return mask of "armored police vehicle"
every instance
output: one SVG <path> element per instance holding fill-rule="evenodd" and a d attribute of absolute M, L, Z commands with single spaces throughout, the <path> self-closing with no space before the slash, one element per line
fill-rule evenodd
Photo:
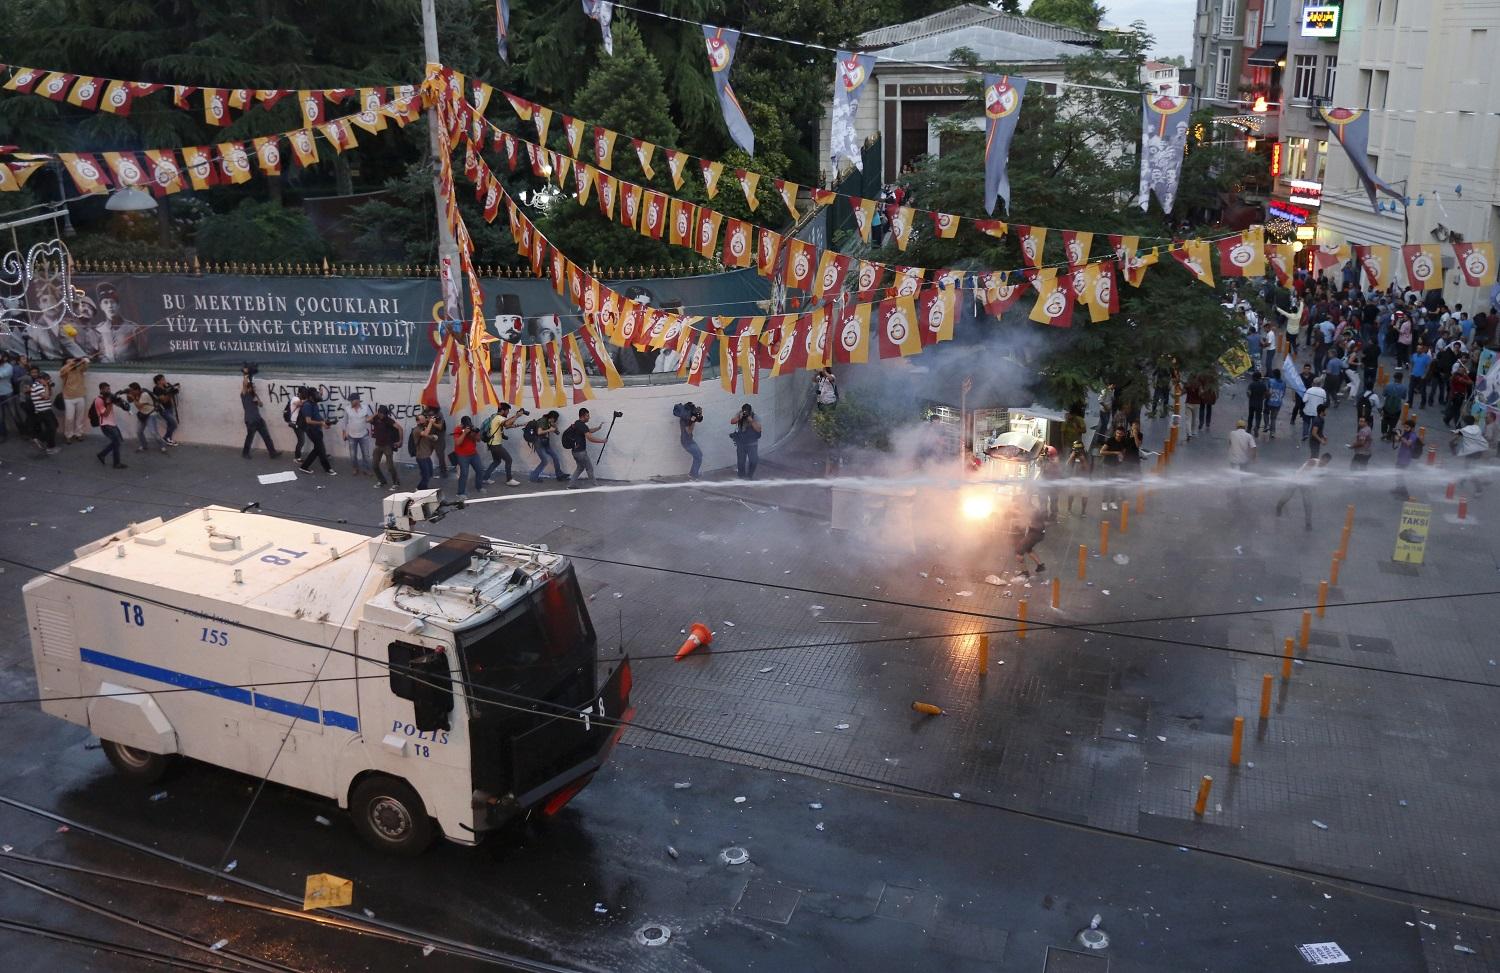
<path fill-rule="evenodd" d="M 385 497 L 385 532 L 376 538 L 218 506 L 131 526 L 76 550 L 74 561 L 25 585 L 24 596 L 43 711 L 90 728 L 117 769 L 147 782 L 160 777 L 174 756 L 191 758 L 335 799 L 370 844 L 397 854 L 418 854 L 437 833 L 462 845 L 531 814 L 554 815 L 602 765 L 628 718 L 631 672 L 626 658 L 600 683 L 595 634 L 569 560 L 541 548 L 465 534 L 437 542 L 413 530 L 413 524 L 438 520 L 451 504 L 431 490 Z"/>

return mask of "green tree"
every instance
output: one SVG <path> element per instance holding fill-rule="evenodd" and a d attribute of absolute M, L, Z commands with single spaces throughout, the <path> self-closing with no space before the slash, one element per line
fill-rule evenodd
<path fill-rule="evenodd" d="M 245 200 L 232 212 L 208 216 L 197 229 L 198 252 L 205 259 L 217 261 L 266 261 L 317 262 L 329 255 L 329 248 L 306 215 L 273 202 Z"/>
<path fill-rule="evenodd" d="M 1026 16 L 1049 23 L 1066 25 L 1092 31 L 1099 29 L 1100 23 L 1106 12 L 1103 6 L 1090 0 L 1032 0 L 1026 11 Z"/>

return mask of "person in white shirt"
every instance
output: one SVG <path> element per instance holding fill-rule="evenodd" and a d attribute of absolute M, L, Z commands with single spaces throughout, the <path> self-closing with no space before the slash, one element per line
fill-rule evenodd
<path fill-rule="evenodd" d="M 1254 436 L 1248 432 L 1246 420 L 1237 420 L 1235 429 L 1229 434 L 1228 448 L 1229 464 L 1238 471 L 1245 472 L 1249 464 L 1256 458 L 1257 446 Z"/>
<path fill-rule="evenodd" d="M 363 402 L 360 394 L 356 393 L 349 396 L 349 404 L 345 411 L 341 427 L 342 437 L 347 442 L 354 475 L 372 475 L 370 447 L 371 435 L 371 423 L 375 414 L 373 408 Z"/>
<path fill-rule="evenodd" d="M 1322 384 L 1323 380 L 1321 376 L 1308 386 L 1303 394 L 1303 425 L 1301 441 L 1306 442 L 1309 436 L 1313 419 L 1317 414 L 1318 408 L 1326 404 L 1328 400 L 1327 392 Z"/>

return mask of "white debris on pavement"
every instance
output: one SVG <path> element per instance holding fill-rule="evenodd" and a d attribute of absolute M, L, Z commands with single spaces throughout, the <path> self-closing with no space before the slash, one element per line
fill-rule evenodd
<path fill-rule="evenodd" d="M 744 796 L 736 796 L 734 799 L 734 803 L 739 804 L 745 803 L 748 799 Z"/>
<path fill-rule="evenodd" d="M 1311 823 L 1320 830 L 1328 830 L 1328 825 L 1318 820 L 1314 819 Z"/>

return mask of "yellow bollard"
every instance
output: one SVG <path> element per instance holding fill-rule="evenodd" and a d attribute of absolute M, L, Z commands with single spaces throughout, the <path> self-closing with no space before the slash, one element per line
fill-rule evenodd
<path fill-rule="evenodd" d="M 1344 526 L 1344 531 L 1352 531 L 1355 514 L 1355 505 L 1349 504 L 1346 509 L 1346 514 Z"/>
<path fill-rule="evenodd" d="M 980 634 L 978 645 L 978 669 L 981 676 L 987 675 L 989 668 L 989 634 Z"/>
<path fill-rule="evenodd" d="M 1201 780 L 1194 808 L 1194 814 L 1200 818 L 1204 815 L 1213 780 L 1212 776 L 1204 775 Z"/>
<path fill-rule="evenodd" d="M 1078 565 L 1077 574 L 1079 580 L 1085 580 L 1086 574 L 1087 546 L 1081 543 L 1078 548 Z"/>
<path fill-rule="evenodd" d="M 1141 486 L 1138 490 L 1135 503 L 1135 508 L 1138 515 L 1144 511 L 1146 494 L 1145 486 Z"/>
<path fill-rule="evenodd" d="M 1128 533 L 1128 523 L 1130 507 L 1129 500 L 1120 504 L 1120 512 L 1119 533 L 1123 535 Z"/>
<path fill-rule="evenodd" d="M 1106 519 L 1100 521 L 1099 551 L 1100 557 L 1108 556 L 1109 528 L 1109 523 Z"/>
<path fill-rule="evenodd" d="M 1055 575 L 1051 580 L 1051 607 L 1057 610 L 1060 606 L 1060 579 Z"/>
<path fill-rule="evenodd" d="M 1025 639 L 1027 631 L 1027 624 L 1028 604 L 1026 600 L 1021 600 L 1018 606 L 1018 622 L 1017 637 L 1021 640 Z"/>
<path fill-rule="evenodd" d="M 1305 653 L 1309 644 L 1310 636 L 1311 612 L 1303 611 L 1300 633 L 1300 651 Z"/>
<path fill-rule="evenodd" d="M 1244 723 L 1244 718 L 1238 716 L 1234 718 L 1232 734 L 1230 756 L 1229 760 L 1231 767 L 1239 767 L 1241 760 Z"/>
<path fill-rule="evenodd" d="M 1260 705 L 1260 717 L 1261 721 L 1265 721 L 1269 718 L 1271 706 L 1273 676 L 1270 674 L 1263 674 Z"/>
<path fill-rule="evenodd" d="M 945 711 L 940 707 L 934 704 L 920 701 L 915 701 L 910 705 L 913 711 L 927 715 L 944 715 Z"/>
<path fill-rule="evenodd" d="M 1287 637 L 1284 644 L 1284 651 L 1281 674 L 1281 678 L 1283 682 L 1289 681 L 1291 675 L 1293 663 L 1293 638 Z"/>
<path fill-rule="evenodd" d="M 1338 555 L 1341 560 L 1347 559 L 1347 551 L 1351 533 L 1351 528 L 1347 526 L 1342 529 L 1341 535 L 1340 546 L 1338 550 Z"/>
<path fill-rule="evenodd" d="M 1410 403 L 1403 403 L 1402 410 L 1399 422 L 1400 425 L 1404 425 L 1410 414 Z"/>
<path fill-rule="evenodd" d="M 1335 586 L 1339 585 L 1339 577 L 1341 568 L 1343 561 L 1342 557 L 1336 552 L 1332 559 L 1329 583 Z"/>
<path fill-rule="evenodd" d="M 1330 583 L 1327 579 L 1319 582 L 1319 590 L 1317 607 L 1316 611 L 1317 617 L 1321 618 L 1325 617 L 1328 592 Z"/>

